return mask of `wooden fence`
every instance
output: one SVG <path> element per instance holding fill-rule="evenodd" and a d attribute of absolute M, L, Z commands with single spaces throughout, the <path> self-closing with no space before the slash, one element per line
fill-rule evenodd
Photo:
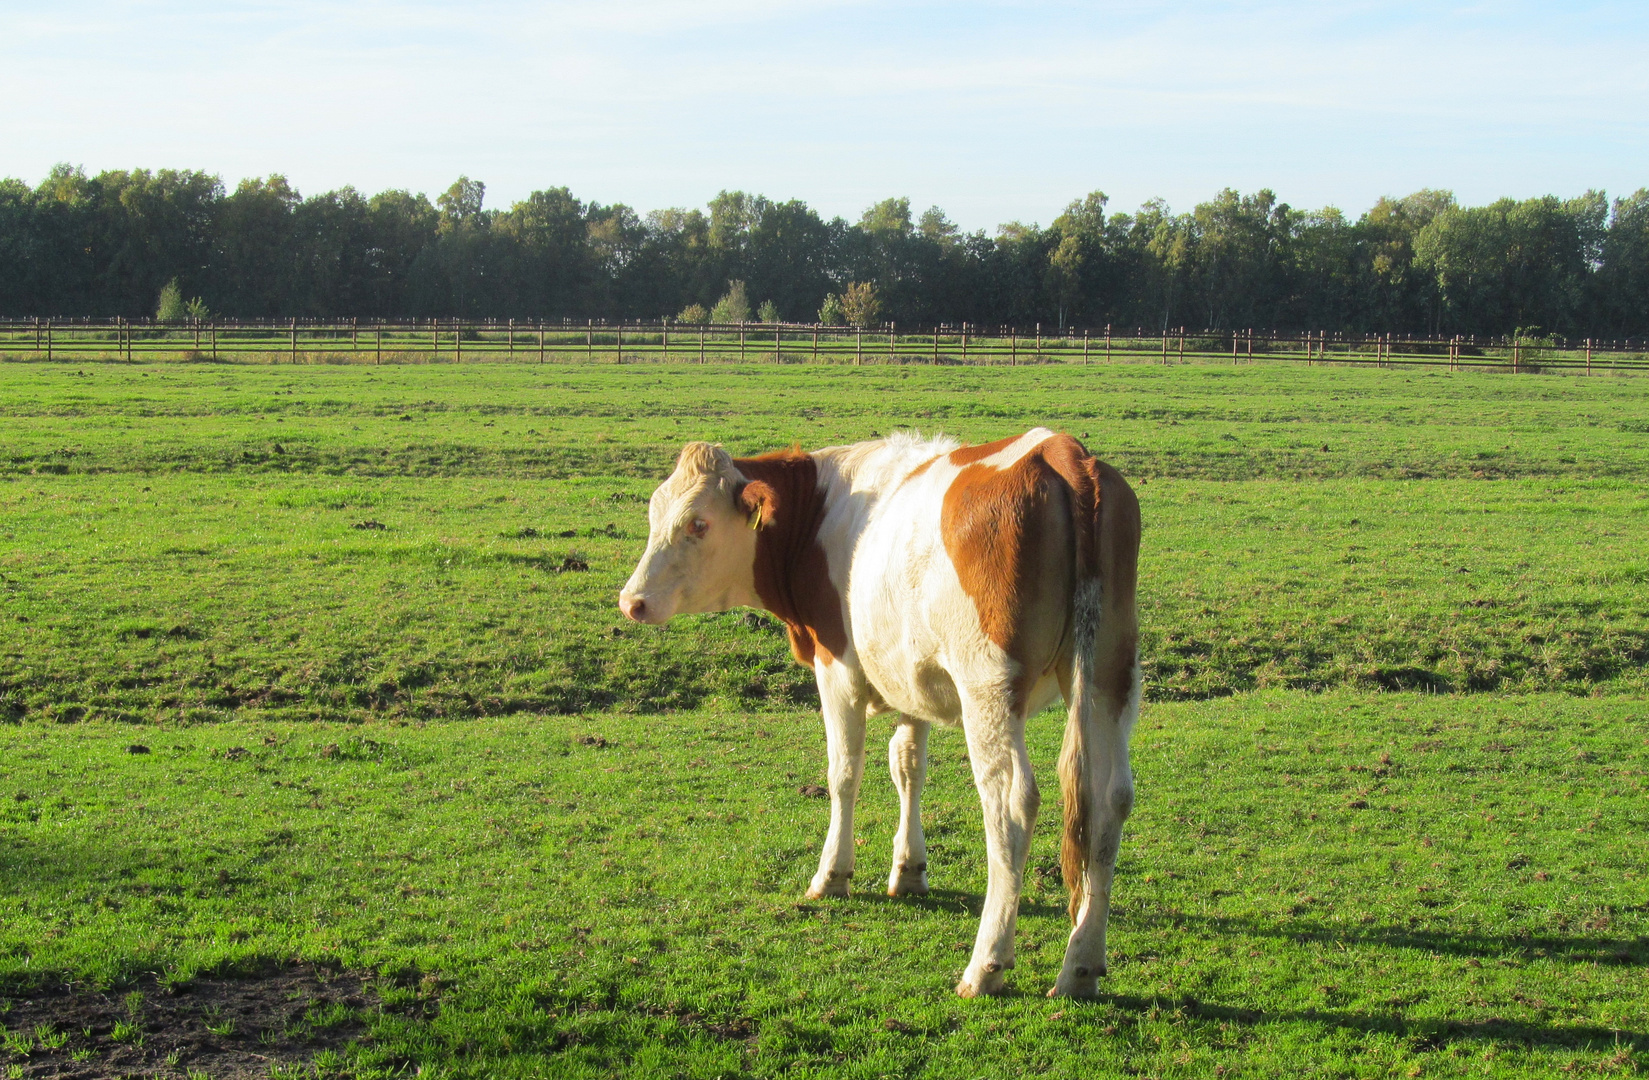
<path fill-rule="evenodd" d="M 1048 330 L 958 325 L 905 328 L 890 324 L 864 328 L 802 324 L 720 324 L 487 321 L 197 321 L 174 323 L 118 320 L 0 319 L 0 361 L 402 364 L 446 362 L 627 363 L 682 362 L 710 363 L 957 364 L 995 365 L 1135 363 L 1253 363 L 1262 361 L 1538 371 L 1556 369 L 1586 372 L 1649 370 L 1649 341 L 1350 335 L 1315 332 L 1114 328 Z"/>

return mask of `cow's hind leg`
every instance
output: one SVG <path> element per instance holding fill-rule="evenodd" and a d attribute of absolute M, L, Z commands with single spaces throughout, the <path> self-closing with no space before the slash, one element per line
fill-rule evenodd
<path fill-rule="evenodd" d="M 1133 805 L 1134 789 L 1128 750 L 1129 736 L 1139 709 L 1140 673 L 1131 650 L 1113 657 L 1107 671 L 1099 671 L 1096 714 L 1087 742 L 1089 791 L 1087 796 L 1089 855 L 1083 876 L 1083 891 L 1059 976 L 1048 996 L 1092 997 L 1097 993 L 1097 979 L 1107 973 L 1106 935 L 1115 864 L 1123 827 Z"/>
<path fill-rule="evenodd" d="M 928 892 L 925 840 L 922 828 L 920 799 L 927 767 L 927 744 L 930 725 L 924 721 L 901 716 L 889 744 L 889 768 L 900 799 L 900 823 L 893 843 L 892 866 L 888 883 L 888 894 L 895 897 L 909 894 L 924 895 Z"/>
<path fill-rule="evenodd" d="M 848 896 L 855 860 L 853 816 L 864 767 L 867 708 L 860 693 L 841 663 L 816 666 L 827 739 L 829 796 L 831 801 L 830 825 L 821 854 L 819 867 L 806 894 L 811 899 Z"/>
<path fill-rule="evenodd" d="M 969 997 L 999 992 L 1014 961 L 1014 937 L 1025 864 L 1040 799 L 1024 742 L 1024 721 L 1004 704 L 975 709 L 964 702 L 964 724 L 975 782 L 981 799 L 988 861 L 988 884 L 972 958 L 955 989 L 960 996 Z"/>

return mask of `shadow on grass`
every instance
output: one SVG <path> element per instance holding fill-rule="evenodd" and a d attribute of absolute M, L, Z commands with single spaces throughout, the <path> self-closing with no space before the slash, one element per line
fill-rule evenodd
<path fill-rule="evenodd" d="M 1188 1017 L 1249 1027 L 1278 1023 L 1317 1023 L 1330 1027 L 1367 1034 L 1382 1033 L 1408 1039 L 1412 1050 L 1437 1049 L 1461 1042 L 1514 1042 L 1528 1047 L 1588 1049 L 1595 1050 L 1629 1048 L 1634 1052 L 1649 1051 L 1649 1034 L 1591 1024 L 1546 1024 L 1495 1017 L 1463 1021 L 1430 1018 L 1412 1019 L 1395 1012 L 1387 1014 L 1321 1009 L 1274 1011 L 1225 1006 L 1200 1000 L 1193 996 L 1163 997 L 1101 993 L 1096 1001 L 1127 1012 L 1144 1014 L 1163 1010 L 1183 1012 Z"/>
<path fill-rule="evenodd" d="M 1208 936 L 1246 936 L 1305 944 L 1313 942 L 1356 944 L 1405 949 L 1473 959 L 1498 960 L 1515 957 L 1526 960 L 1540 958 L 1561 962 L 1629 966 L 1649 966 L 1649 937 L 1617 938 L 1524 933 L 1495 934 L 1385 925 L 1340 926 L 1294 919 L 1272 923 L 1252 919 L 1191 915 L 1128 917 L 1130 929 L 1173 927 Z"/>
<path fill-rule="evenodd" d="M 984 899 L 982 894 L 958 890 L 932 889 L 927 895 L 888 896 L 880 886 L 853 892 L 852 899 L 878 905 L 910 908 L 927 912 L 963 913 L 976 918 L 981 914 Z M 1037 902 L 1022 896 L 1019 907 L 1019 916 L 1065 916 L 1068 908 L 1063 902 Z M 808 901 L 821 904 L 831 901 Z"/>

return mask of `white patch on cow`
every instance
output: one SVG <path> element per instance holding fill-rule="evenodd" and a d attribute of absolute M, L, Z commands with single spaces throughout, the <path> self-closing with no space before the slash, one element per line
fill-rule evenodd
<path fill-rule="evenodd" d="M 725 449 L 705 443 L 691 443 L 684 449 L 675 469 L 649 500 L 650 533 L 647 548 L 620 596 L 620 606 L 626 615 L 642 623 L 661 623 L 678 614 L 706 612 L 760 604 L 749 572 L 755 549 L 755 535 L 747 528 L 747 515 L 735 506 L 733 497 L 742 478 Z"/>
<path fill-rule="evenodd" d="M 1055 436 L 1055 432 L 1043 427 L 1038 427 L 1030 430 L 996 453 L 977 463 L 1000 469 L 1009 468 L 1031 452 L 1044 441 Z"/>

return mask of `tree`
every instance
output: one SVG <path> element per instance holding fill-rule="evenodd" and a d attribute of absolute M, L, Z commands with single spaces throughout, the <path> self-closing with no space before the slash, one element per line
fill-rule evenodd
<path fill-rule="evenodd" d="M 186 317 L 185 306 L 177 278 L 174 277 L 163 286 L 160 292 L 155 316 L 158 321 L 165 323 L 182 321 Z"/>
<path fill-rule="evenodd" d="M 214 304 L 225 311 L 248 317 L 274 317 L 293 310 L 293 295 L 301 279 L 294 220 L 301 198 L 283 175 L 275 174 L 263 179 L 247 178 L 217 206 L 210 277 Z"/>
<path fill-rule="evenodd" d="M 1375 327 L 1390 330 L 1427 331 L 1434 325 L 1435 281 L 1432 275 L 1414 263 L 1414 245 L 1417 235 L 1441 212 L 1456 205 L 1452 192 L 1424 188 L 1400 199 L 1382 197 L 1355 225 L 1359 280 L 1358 284 L 1359 312 L 1351 329 Z"/>
<path fill-rule="evenodd" d="M 1380 201 L 1354 221 L 1334 207 L 1296 211 L 1265 189 L 1248 195 L 1229 189 L 1183 213 L 1155 199 L 1132 213 L 1110 213 L 1103 191 L 1077 198 L 1047 227 L 1010 221 L 993 233 L 964 233 L 936 206 L 914 218 L 906 197 L 878 201 L 855 220 L 824 219 L 804 202 L 722 190 L 704 209 L 670 208 L 643 215 L 624 205 L 581 201 L 565 188 L 542 189 L 502 211 L 485 207 L 485 185 L 462 176 L 436 199 L 396 189 L 369 196 L 348 187 L 302 198 L 280 174 L 246 180 L 227 193 L 213 174 L 178 170 L 86 172 L 59 164 L 36 186 L 0 178 L 0 313 L 69 316 L 144 315 L 171 281 L 186 319 L 214 310 L 236 317 L 316 316 L 625 319 L 671 310 L 749 321 L 752 296 L 764 297 L 762 319 L 817 311 L 821 320 L 984 323 L 1309 328 L 1370 332 L 1439 330 L 1500 334 L 1538 325 L 1542 334 L 1634 336 L 1649 332 L 1649 189 L 1612 202 L 1599 192 L 1461 207 L 1449 192 L 1428 189 Z"/>
<path fill-rule="evenodd" d="M 156 320 L 165 323 L 181 322 L 190 319 L 199 320 L 209 318 L 211 313 L 202 298 L 198 296 L 184 301 L 178 280 L 175 276 L 163 286 L 159 295 L 156 311 Z"/>
<path fill-rule="evenodd" d="M 1628 197 L 1615 200 L 1607 233 L 1602 247 L 1594 307 L 1597 319 L 1597 329 L 1623 336 L 1639 336 L 1649 333 L 1649 189 L 1639 189 Z"/>
<path fill-rule="evenodd" d="M 840 297 L 840 308 L 843 317 L 848 324 L 861 327 L 873 325 L 880 310 L 881 302 L 875 286 L 868 282 L 849 282 Z"/>
<path fill-rule="evenodd" d="M 1566 203 L 1549 195 L 1520 202 L 1505 198 L 1483 208 L 1446 208 L 1421 230 L 1415 241 L 1416 264 L 1434 275 L 1440 300 L 1438 329 L 1505 334 L 1520 326 L 1538 326 L 1563 334 L 1580 326 L 1589 279 L 1606 243 L 1599 239 L 1608 207 L 1601 193 L 1592 192 Z"/>
<path fill-rule="evenodd" d="M 485 192 L 485 183 L 478 181 L 472 181 L 466 176 L 460 176 L 436 202 L 445 222 L 456 224 L 476 221 L 481 215 Z"/>
<path fill-rule="evenodd" d="M 932 206 L 921 215 L 917 228 L 918 233 L 926 240 L 939 243 L 953 243 L 958 239 L 960 232 L 958 226 L 951 222 L 940 207 Z"/>
<path fill-rule="evenodd" d="M 771 324 L 780 322 L 780 316 L 777 306 L 769 299 L 761 302 L 757 309 L 757 322 Z"/>
<path fill-rule="evenodd" d="M 742 280 L 730 280 L 728 291 L 716 302 L 710 313 L 710 323 L 731 324 L 748 322 L 750 318 L 750 307 L 747 296 L 745 284 Z"/>
<path fill-rule="evenodd" d="M 858 226 L 868 234 L 884 237 L 909 237 L 913 231 L 909 197 L 886 199 L 865 210 Z"/>
<path fill-rule="evenodd" d="M 676 321 L 689 324 L 704 324 L 710 321 L 710 313 L 703 305 L 696 303 L 691 303 L 681 310 L 676 317 Z"/>

